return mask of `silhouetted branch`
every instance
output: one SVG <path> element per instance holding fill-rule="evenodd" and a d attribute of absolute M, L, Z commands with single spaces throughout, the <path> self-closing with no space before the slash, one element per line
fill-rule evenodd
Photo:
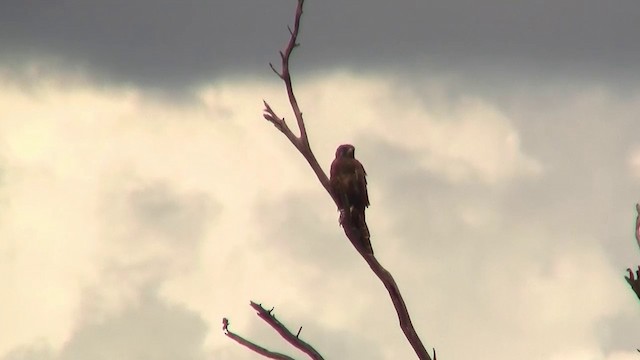
<path fill-rule="evenodd" d="M 266 322 L 277 331 L 280 335 L 282 337 L 295 347 L 305 353 L 311 358 L 315 360 L 323 360 L 324 358 L 309 344 L 298 337 L 300 331 L 298 331 L 298 335 L 295 335 L 289 330 L 279 321 L 275 317 L 272 312 L 273 308 L 271 310 L 267 310 L 260 304 L 251 301 L 250 305 L 257 311 L 258 316 Z"/>
<path fill-rule="evenodd" d="M 639 265 L 637 271 L 636 269 L 635 277 L 633 271 L 629 268 L 627 268 L 628 276 L 625 276 L 625 278 L 628 283 L 639 299 L 640 299 L 640 266 Z"/>
<path fill-rule="evenodd" d="M 274 308 L 267 310 L 260 304 L 251 301 L 250 306 L 256 310 L 259 317 L 272 327 L 286 340 L 291 344 L 309 356 L 312 360 L 325 360 L 311 345 L 299 338 L 302 327 L 300 327 L 296 335 L 287 329 L 286 326 L 276 319 L 273 313 Z M 227 318 L 223 318 L 223 331 L 226 336 L 255 352 L 268 358 L 282 360 L 296 360 L 293 358 L 284 354 L 271 351 L 251 341 L 246 339 L 239 335 L 234 333 L 229 330 L 229 322 Z"/>
<path fill-rule="evenodd" d="M 237 342 L 242 345 L 257 353 L 271 359 L 282 360 L 295 360 L 295 359 L 284 354 L 271 351 L 254 343 L 251 341 L 244 338 L 243 337 L 232 332 L 228 329 L 229 325 L 228 319 L 223 318 L 223 330 L 226 336 Z"/>
<path fill-rule="evenodd" d="M 640 248 L 640 204 L 636 204 L 636 210 L 638 215 L 637 216 L 636 220 L 635 237 L 638 245 Z"/>
<path fill-rule="evenodd" d="M 298 0 L 293 29 L 289 29 L 291 36 L 284 52 L 280 52 L 282 63 L 280 72 L 270 63 L 271 69 L 284 81 L 291 107 L 295 116 L 300 133 L 299 137 L 294 135 L 283 118 L 278 117 L 265 100 L 265 108 L 263 117 L 275 125 L 278 130 L 282 132 L 307 160 L 320 182 L 329 194 L 334 197 L 329 186 L 329 179 L 318 163 L 311 149 L 302 115 L 294 93 L 289 68 L 290 57 L 294 49 L 299 45 L 297 41 L 300 25 L 300 20 L 303 10 L 304 0 Z M 390 273 L 363 247 L 361 239 L 364 230 L 343 222 L 343 227 L 347 237 L 382 282 L 388 291 L 397 313 L 401 328 L 417 355 L 419 359 L 432 360 L 414 328 L 406 306 L 396 283 Z"/>
<path fill-rule="evenodd" d="M 284 52 L 280 52 L 281 60 L 281 71 L 276 70 L 272 63 L 270 66 L 277 75 L 284 81 L 291 106 L 300 132 L 300 136 L 295 136 L 283 118 L 279 117 L 265 101 L 264 118 L 274 124 L 291 142 L 300 152 L 308 162 L 323 186 L 329 193 L 329 180 L 311 150 L 303 118 L 302 113 L 299 107 L 294 92 L 289 67 L 289 63 L 290 57 L 295 47 L 299 46 L 297 39 L 300 27 L 300 21 L 303 11 L 304 0 L 298 0 L 293 29 L 289 29 L 291 36 L 286 48 Z"/>
<path fill-rule="evenodd" d="M 640 299 L 640 267 L 639 265 L 634 277 L 634 275 L 630 267 L 627 269 L 628 275 L 624 277 L 638 298 Z M 635 229 L 635 237 L 637 242 L 640 248 L 640 204 L 636 204 L 636 208 L 637 214 Z"/>

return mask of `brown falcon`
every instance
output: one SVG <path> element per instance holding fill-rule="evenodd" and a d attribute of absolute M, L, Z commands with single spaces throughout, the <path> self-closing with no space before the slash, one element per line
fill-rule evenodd
<path fill-rule="evenodd" d="M 373 253 L 369 239 L 369 232 L 365 220 L 365 208 L 370 206 L 367 189 L 366 172 L 363 166 L 354 156 L 355 149 L 353 145 L 347 144 L 339 146 L 336 151 L 336 156 L 331 165 L 330 174 L 330 188 L 333 195 L 341 212 L 341 223 L 344 227 L 346 223 L 351 227 L 358 229 L 366 249 L 368 252 Z"/>

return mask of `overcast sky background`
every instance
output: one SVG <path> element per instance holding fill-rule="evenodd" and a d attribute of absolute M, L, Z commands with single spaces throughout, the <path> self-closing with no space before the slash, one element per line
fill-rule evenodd
<path fill-rule="evenodd" d="M 295 1 L 39 1 L 3 0 L 0 4 L 0 335 L 0 360 L 173 359 L 249 360 L 261 358 L 223 336 L 221 317 L 229 317 L 232 330 L 270 348 L 302 359 L 254 314 L 248 303 L 253 300 L 275 308 L 275 315 L 292 329 L 303 326 L 301 336 L 329 359 L 410 359 L 415 357 L 398 326 L 394 309 L 384 288 L 342 234 L 335 207 L 305 162 L 281 133 L 261 118 L 262 99 L 268 100 L 278 114 L 292 120 L 284 88 L 268 67 L 287 42 Z M 640 180 L 640 41 L 640 3 L 634 0 L 532 1 L 521 2 L 452 0 L 422 1 L 308 1 L 292 66 L 294 82 L 316 156 L 327 171 L 337 144 L 353 143 L 368 172 L 371 203 L 367 216 L 377 258 L 396 278 L 421 339 L 443 359 L 637 360 L 640 341 L 640 305 L 624 280 L 625 268 L 640 265 L 640 253 L 632 235 Z"/>

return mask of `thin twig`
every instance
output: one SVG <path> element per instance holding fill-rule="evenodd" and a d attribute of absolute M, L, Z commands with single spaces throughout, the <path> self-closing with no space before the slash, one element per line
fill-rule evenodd
<path fill-rule="evenodd" d="M 635 273 L 629 268 L 627 269 L 628 275 L 624 277 L 638 298 L 640 299 L 640 265 Z M 638 244 L 640 247 L 640 204 L 636 204 L 636 208 L 637 214 L 635 229 L 635 237 Z"/>
<path fill-rule="evenodd" d="M 624 276 L 627 282 L 630 286 L 638 298 L 639 300 L 640 298 L 640 267 L 639 265 L 634 276 L 633 271 L 629 268 L 627 268 L 628 276 Z"/>
<path fill-rule="evenodd" d="M 273 71 L 284 81 L 289 99 L 298 127 L 300 133 L 299 137 L 294 135 L 290 128 L 285 124 L 284 119 L 276 115 L 265 100 L 265 108 L 263 116 L 280 130 L 300 152 L 305 158 L 310 165 L 320 182 L 330 194 L 329 187 L 329 180 L 311 150 L 302 113 L 299 107 L 293 88 L 289 67 L 289 60 L 294 49 L 298 46 L 297 39 L 300 28 L 300 21 L 303 11 L 304 0 L 298 0 L 293 29 L 289 29 L 291 35 L 285 51 L 280 53 L 282 71 L 279 72 L 272 64 L 269 64 Z"/>
<path fill-rule="evenodd" d="M 300 339 L 289 330 L 287 329 L 285 325 L 278 321 L 272 313 L 273 309 L 267 310 L 260 304 L 251 301 L 250 304 L 257 312 L 258 316 L 266 322 L 278 332 L 282 338 L 286 340 L 295 347 L 305 353 L 311 358 L 315 360 L 322 360 L 324 359 L 317 350 L 316 350 L 308 343 Z"/>
<path fill-rule="evenodd" d="M 300 138 L 296 137 L 288 126 L 283 118 L 278 117 L 266 101 L 262 100 L 265 106 L 263 117 L 270 122 L 280 131 L 293 143 L 296 148 L 300 149 Z"/>
<path fill-rule="evenodd" d="M 283 54 L 281 51 L 282 67 L 282 73 L 281 71 L 282 78 L 285 83 L 291 106 L 297 121 L 300 132 L 300 138 L 303 144 L 309 149 L 309 144 L 304 121 L 293 90 L 289 68 L 289 59 L 295 47 L 299 46 L 297 39 L 300 27 L 300 21 L 303 11 L 304 0 L 298 0 L 298 5 L 296 11 L 293 30 L 289 29 L 290 35 L 291 35 L 287 46 Z"/>

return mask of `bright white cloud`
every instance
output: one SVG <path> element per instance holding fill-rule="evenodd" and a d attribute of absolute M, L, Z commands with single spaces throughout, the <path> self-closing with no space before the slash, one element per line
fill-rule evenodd
<path fill-rule="evenodd" d="M 200 103 L 177 105 L 150 99 L 137 90 L 110 91 L 80 84 L 46 83 L 28 91 L 2 84 L 0 90 L 0 141 L 0 204 L 0 272 L 6 280 L 0 290 L 0 357 L 9 350 L 43 339 L 58 351 L 73 334 L 80 321 L 106 319 L 139 302 L 139 288 L 152 279 L 159 279 L 163 298 L 197 312 L 212 328 L 207 345 L 212 352 L 231 357 L 246 352 L 220 335 L 220 319 L 227 315 L 238 332 L 259 321 L 246 303 L 263 298 L 284 309 L 281 316 L 291 324 L 319 314 L 316 324 L 332 331 L 356 334 L 373 343 L 385 343 L 389 359 L 400 354 L 410 356 L 383 288 L 357 258 L 347 277 L 322 282 L 324 270 L 295 258 L 280 258 L 276 249 L 263 249 L 265 229 L 255 223 L 254 212 L 258 203 L 278 200 L 289 194 L 323 193 L 310 169 L 282 135 L 260 117 L 263 97 L 293 126 L 281 84 L 252 81 L 215 83 L 198 93 Z M 477 250 L 451 254 L 452 258 L 424 258 L 396 244 L 385 245 L 392 252 L 381 255 L 397 278 L 428 340 L 447 353 L 462 354 L 513 335 L 518 337 L 506 346 L 523 358 L 533 343 L 549 352 L 538 352 L 531 358 L 552 358 L 565 351 L 577 357 L 574 349 L 596 342 L 596 324 L 633 307 L 617 296 L 604 299 L 597 294 L 619 293 L 624 284 L 609 281 L 618 276 L 594 241 L 585 242 L 584 248 L 542 249 L 548 242 L 537 243 L 536 236 L 547 236 L 524 226 L 528 236 L 518 235 L 524 245 L 498 251 L 489 244 L 474 244 Z M 456 184 L 476 184 L 495 187 L 543 172 L 542 164 L 520 147 L 520 135 L 511 120 L 496 105 L 474 97 L 428 102 L 430 96 L 406 89 L 398 93 L 393 79 L 340 72 L 299 82 L 298 92 L 316 154 L 326 170 L 338 143 L 355 141 L 362 136 L 372 136 L 415 154 L 420 161 L 415 166 Z M 220 207 L 203 226 L 204 239 L 198 243 L 162 242 L 153 224 L 141 222 L 131 207 L 131 195 L 155 190 L 177 201 L 182 212 L 168 220 L 167 233 L 188 224 L 211 205 Z M 502 209 L 471 205 L 454 207 L 465 224 L 477 230 L 504 226 Z M 400 215 L 378 211 L 380 238 L 393 239 L 391 221 Z M 327 200 L 309 201 L 331 210 L 313 220 L 337 226 L 333 205 Z M 451 277 L 435 277 L 453 265 L 462 265 L 449 272 L 460 281 L 453 285 Z M 485 348 L 496 359 L 510 359 L 509 353 L 495 354 L 496 345 Z M 86 315 L 88 295 L 96 314 Z M 467 340 L 468 350 L 460 350 L 460 336 Z M 581 297 L 582 311 L 574 307 L 575 297 Z M 610 355 L 609 360 L 625 359 L 626 354 Z M 351 308 L 345 311 L 344 299 L 352 299 Z M 472 306 L 462 296 L 475 296 Z M 588 356 L 602 353 L 587 347 Z M 433 280 L 426 291 L 425 278 Z M 454 288 L 470 288 L 458 294 Z M 372 333 L 363 329 L 383 329 Z"/>
<path fill-rule="evenodd" d="M 542 165 L 529 155 L 524 154 L 520 145 L 519 135 L 510 120 L 496 107 L 478 98 L 449 99 L 429 102 L 424 100 L 435 91 L 428 87 L 423 93 L 397 89 L 399 85 L 393 78 L 377 77 L 358 77 L 348 73 L 336 73 L 305 84 L 299 92 L 312 121 L 330 125 L 318 128 L 314 135 L 327 139 L 327 145 L 337 143 L 336 139 L 346 142 L 353 141 L 354 135 L 365 132 L 369 136 L 377 136 L 394 145 L 416 152 L 421 160 L 421 165 L 433 172 L 453 181 L 476 181 L 491 183 L 510 180 L 516 177 L 541 174 Z M 332 154 L 331 147 L 322 146 L 323 153 Z"/>
<path fill-rule="evenodd" d="M 638 353 L 637 351 L 633 351 L 625 352 L 618 351 L 613 353 L 606 357 L 606 360 L 633 360 L 637 359 Z"/>
<path fill-rule="evenodd" d="M 632 176 L 636 178 L 640 178 L 640 146 L 638 146 L 630 151 L 628 161 L 629 170 Z"/>
<path fill-rule="evenodd" d="M 204 104 L 173 106 L 145 98 L 137 91 L 111 92 L 75 84 L 66 87 L 52 81 L 28 92 L 8 85 L 2 88 L 3 107 L 0 111 L 0 148 L 2 156 L 2 198 L 4 211 L 0 231 L 2 260 L 0 272 L 9 278 L 0 291 L 2 300 L 0 333 L 6 334 L 0 341 L 0 352 L 44 338 L 57 349 L 70 337 L 83 303 L 83 291 L 92 289 L 94 316 L 105 316 L 136 301 L 136 288 L 160 271 L 167 277 L 166 269 L 126 271 L 126 279 L 108 268 L 134 266 L 158 260 L 169 266 L 173 257 L 182 263 L 198 262 L 198 253 L 182 254 L 175 248 L 162 248 L 132 222 L 127 195 L 155 184 L 165 184 L 183 196 L 196 193 L 207 195 L 224 207 L 206 249 L 214 257 L 203 259 L 214 264 L 213 273 L 222 274 L 235 263 L 233 254 L 260 232 L 246 227 L 257 197 L 275 197 L 309 183 L 296 181 L 307 171 L 304 166 L 290 167 L 286 161 L 296 157 L 278 136 L 269 136 L 270 129 L 260 117 L 260 95 L 269 91 L 259 86 L 222 86 L 203 93 Z M 227 276 L 213 277 L 214 283 L 225 283 Z M 222 240 L 233 238 L 229 247 L 220 247 Z"/>

